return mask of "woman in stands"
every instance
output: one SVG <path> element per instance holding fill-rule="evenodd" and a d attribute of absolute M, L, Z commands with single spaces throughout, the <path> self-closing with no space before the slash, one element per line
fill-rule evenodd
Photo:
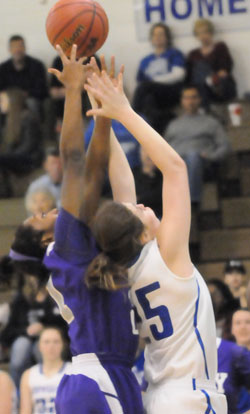
<path fill-rule="evenodd" d="M 228 48 L 224 42 L 215 42 L 214 37 L 215 30 L 212 22 L 206 19 L 198 19 L 194 25 L 194 34 L 200 43 L 200 47 L 190 51 L 187 60 L 187 80 L 198 87 L 202 97 L 203 103 L 206 106 L 211 103 L 222 102 L 226 102 L 236 97 L 236 85 L 232 75 L 233 61 Z"/>

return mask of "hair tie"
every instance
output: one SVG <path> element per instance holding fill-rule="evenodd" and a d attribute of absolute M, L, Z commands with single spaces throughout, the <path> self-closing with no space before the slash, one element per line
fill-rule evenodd
<path fill-rule="evenodd" d="M 12 259 L 16 261 L 40 261 L 42 260 L 38 258 L 33 256 L 29 256 L 19 253 L 12 249 L 11 248 L 8 256 Z"/>

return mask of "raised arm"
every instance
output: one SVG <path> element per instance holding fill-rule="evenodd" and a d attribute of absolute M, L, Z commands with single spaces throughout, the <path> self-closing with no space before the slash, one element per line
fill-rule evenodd
<path fill-rule="evenodd" d="M 137 114 L 133 111 L 123 91 L 123 86 L 122 75 L 119 76 L 119 85 L 115 87 L 104 72 L 101 79 L 96 77 L 89 81 L 90 85 L 86 85 L 86 89 L 95 95 L 96 99 L 101 100 L 102 108 L 93 111 L 89 111 L 89 115 L 102 115 L 116 119 L 124 125 L 145 149 L 150 156 L 155 165 L 159 168 L 163 175 L 163 216 L 158 235 L 158 240 L 163 258 L 173 271 L 184 277 L 189 275 L 192 270 L 189 254 L 189 238 L 191 215 L 189 188 L 187 173 L 185 163 L 181 158 L 165 140 L 154 130 Z"/>
<path fill-rule="evenodd" d="M 111 130 L 110 145 L 109 171 L 109 178 L 111 186 L 114 201 L 123 202 L 129 202 L 135 204 L 136 202 L 136 191 L 134 177 L 127 159 L 125 154 L 122 148 L 117 139 L 113 130 Z"/>
<path fill-rule="evenodd" d="M 60 152 L 63 162 L 63 177 L 61 201 L 62 207 L 77 218 L 84 221 L 89 225 L 98 207 L 105 173 L 105 168 L 108 163 L 109 152 L 110 120 L 98 116 L 97 119 L 91 143 L 85 159 L 82 110 L 82 102 L 81 95 L 83 86 L 86 79 L 86 73 L 90 69 L 90 65 L 86 66 L 82 65 L 84 58 L 76 60 L 76 46 L 73 45 L 70 60 L 65 56 L 60 47 L 58 49 L 63 65 L 63 73 L 51 68 L 49 72 L 55 74 L 60 81 L 64 84 L 66 92 L 65 97 L 65 104 L 62 131 L 60 141 Z"/>
<path fill-rule="evenodd" d="M 113 129 L 111 129 L 110 140 L 110 151 L 108 171 L 109 173 L 109 178 L 113 196 L 114 201 L 121 202 L 127 202 L 136 203 L 136 193 L 134 177 L 129 164 L 126 156 L 115 134 Z M 113 55 L 111 61 L 109 76 L 113 84 L 117 84 L 117 80 L 115 77 L 115 60 Z M 91 58 L 91 64 L 97 76 L 101 76 L 100 70 L 96 62 L 95 58 Z M 92 95 L 88 94 L 91 104 L 93 109 L 97 109 L 98 105 L 96 101 Z M 101 63 L 102 69 L 107 69 L 105 60 L 103 54 L 101 57 Z M 119 72 L 123 74 L 124 68 L 123 64 Z"/>

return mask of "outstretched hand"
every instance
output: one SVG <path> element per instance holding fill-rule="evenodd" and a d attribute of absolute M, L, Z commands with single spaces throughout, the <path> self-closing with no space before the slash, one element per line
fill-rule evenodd
<path fill-rule="evenodd" d="M 89 93 L 101 104 L 101 108 L 95 108 L 91 110 L 87 111 L 86 116 L 102 116 L 114 119 L 119 120 L 125 110 L 130 108 L 129 102 L 124 92 L 123 87 L 123 74 L 120 72 L 117 79 L 117 83 L 115 85 L 108 75 L 106 71 L 102 71 L 100 77 L 95 73 L 90 77 L 88 79 L 88 84 L 85 84 L 84 87 L 87 91 Z"/>
<path fill-rule="evenodd" d="M 62 72 L 56 69 L 52 68 L 48 69 L 48 72 L 56 76 L 59 81 L 64 85 L 66 89 L 82 89 L 88 75 L 89 71 L 88 65 L 83 65 L 83 62 L 88 58 L 83 57 L 78 60 L 76 59 L 77 51 L 77 45 L 72 46 L 70 58 L 67 58 L 62 49 L 58 44 L 56 48 L 63 64 L 63 68 Z"/>
<path fill-rule="evenodd" d="M 89 71 L 91 77 L 94 73 L 99 77 L 101 77 L 102 71 L 106 71 L 108 75 L 114 86 L 118 86 L 118 77 L 116 77 L 115 64 L 115 57 L 111 55 L 110 64 L 110 68 L 108 71 L 107 67 L 106 62 L 104 55 L 101 55 L 100 58 L 101 66 L 101 70 L 97 64 L 95 57 L 92 57 L 89 64 L 87 64 L 87 68 Z M 91 103 L 92 108 L 94 109 L 101 106 L 100 102 L 97 102 L 93 95 L 88 91 L 88 96 Z M 119 73 L 124 73 L 124 65 L 122 65 L 120 69 Z"/>

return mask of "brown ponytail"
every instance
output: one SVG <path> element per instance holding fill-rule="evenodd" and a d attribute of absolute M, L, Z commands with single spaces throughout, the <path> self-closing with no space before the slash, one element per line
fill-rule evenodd
<path fill-rule="evenodd" d="M 140 241 L 140 237 L 144 229 L 144 225 L 139 218 L 123 205 L 119 203 L 109 201 L 103 204 L 97 212 L 92 229 L 96 240 L 102 252 L 92 261 L 87 270 L 85 281 L 88 287 L 96 287 L 108 290 L 117 290 L 129 285 L 127 268 L 140 252 L 142 248 Z"/>
<path fill-rule="evenodd" d="M 88 268 L 85 278 L 85 282 L 89 288 L 97 288 L 114 291 L 128 286 L 127 270 L 124 266 L 113 263 L 109 257 L 103 253 L 100 253 L 91 263 Z"/>

